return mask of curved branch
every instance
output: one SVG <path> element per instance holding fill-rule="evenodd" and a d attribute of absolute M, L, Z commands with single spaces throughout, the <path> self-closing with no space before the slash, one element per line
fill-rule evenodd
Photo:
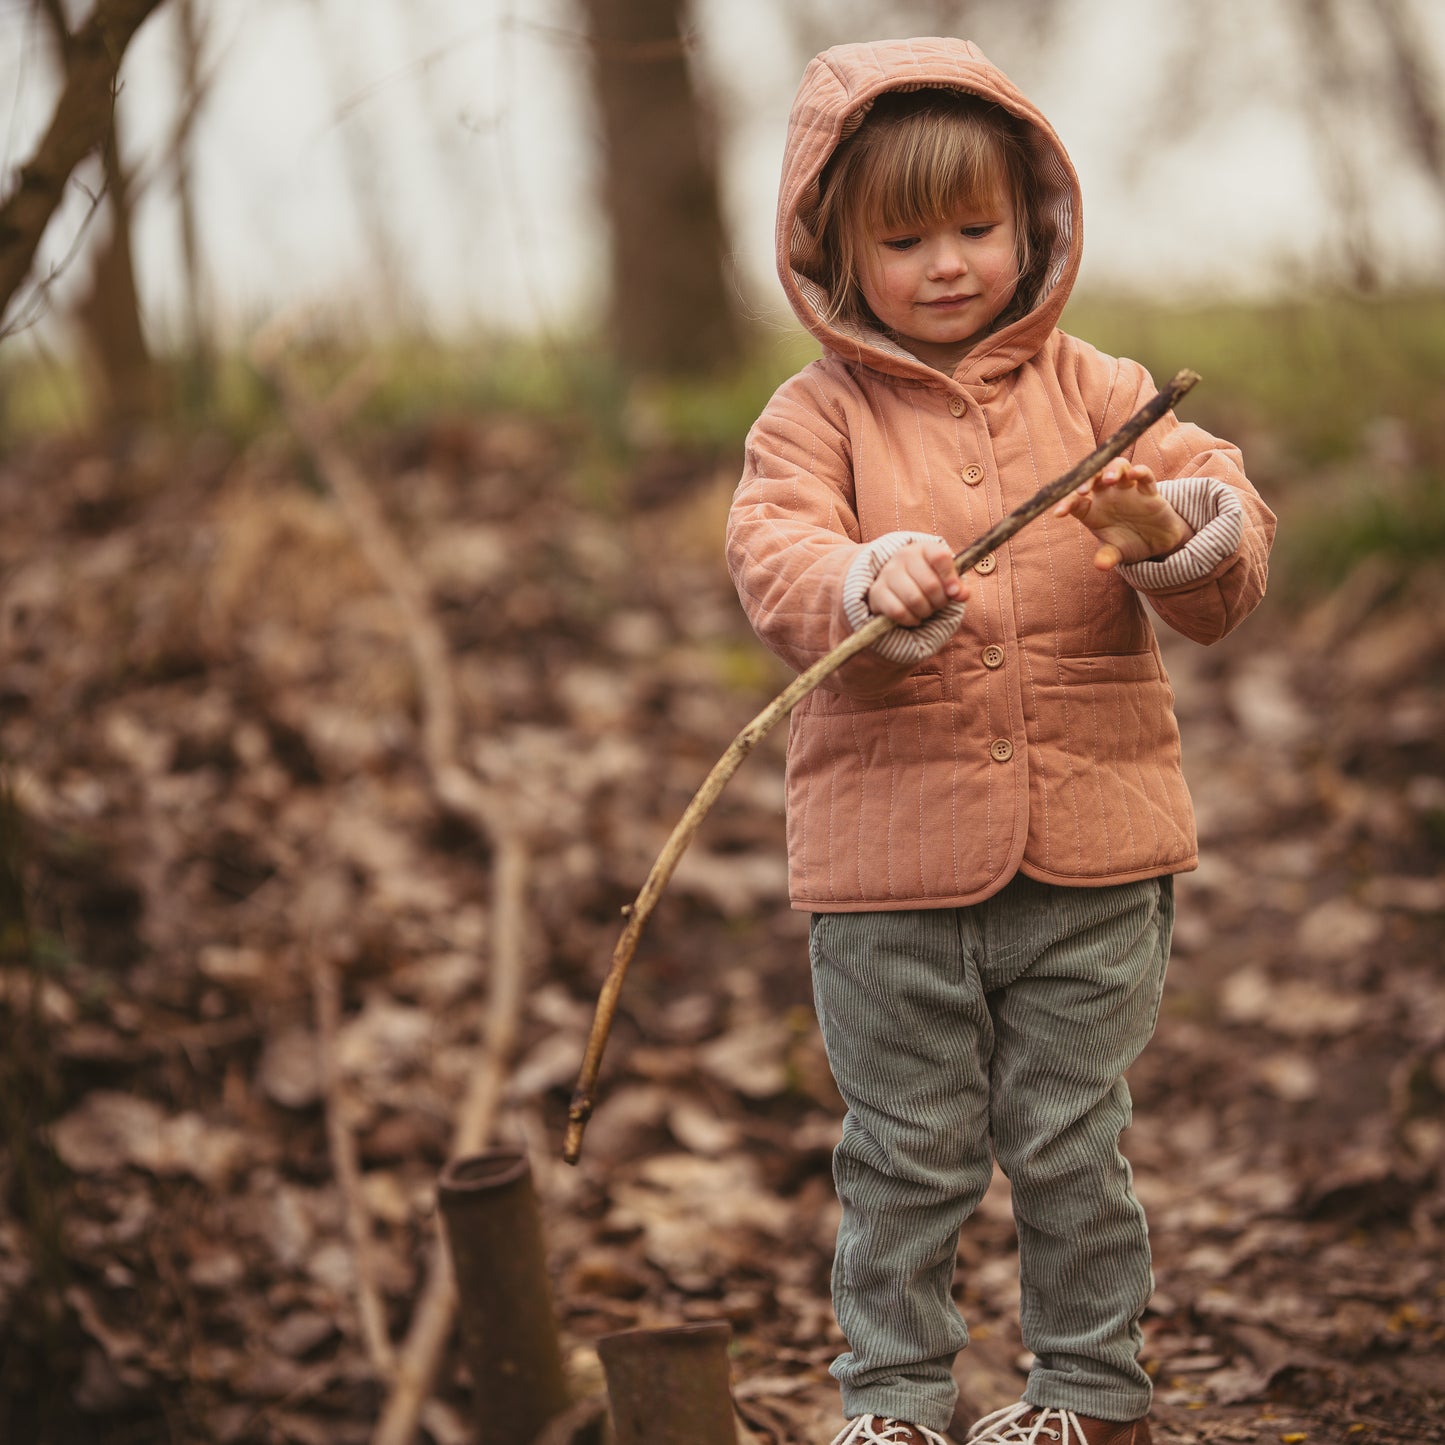
<path fill-rule="evenodd" d="M 72 172 L 84 157 L 103 142 L 111 126 L 117 73 L 128 45 L 138 29 L 163 0 L 99 0 L 86 24 L 65 43 L 66 80 L 49 126 L 33 157 L 20 171 L 16 185 L 0 206 L 0 315 L 4 312 L 29 272 L 46 227 L 60 203 Z"/>
<path fill-rule="evenodd" d="M 896 626 L 889 618 L 876 616 L 797 678 L 741 730 L 705 779 L 663 847 L 634 903 L 625 910 L 628 920 L 617 943 L 599 997 L 594 1020 L 570 1107 L 563 1154 L 568 1164 L 579 1160 L 584 1129 L 595 1107 L 596 1084 L 624 979 L 642 932 L 680 858 L 721 791 L 759 741 L 809 693 L 847 661 Z M 955 556 L 953 565 L 960 574 L 1088 480 L 1162 418 L 1200 379 L 1192 370 L 1181 370 L 1094 452 L 1030 498 Z"/>

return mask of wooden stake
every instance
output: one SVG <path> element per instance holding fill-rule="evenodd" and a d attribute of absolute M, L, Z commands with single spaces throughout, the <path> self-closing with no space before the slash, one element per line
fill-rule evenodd
<path fill-rule="evenodd" d="M 728 1346 L 732 1330 L 724 1321 L 651 1329 L 633 1329 L 602 1336 L 596 1344 L 606 1377 L 615 1445 L 737 1445 L 738 1435 L 731 1392 Z"/>
<path fill-rule="evenodd" d="M 680 858 L 721 791 L 751 751 L 792 708 L 846 662 L 897 625 L 883 616 L 876 616 L 797 678 L 739 732 L 702 784 L 663 847 L 633 904 L 625 911 L 627 919 L 601 989 L 588 1042 L 570 1106 L 562 1157 L 570 1164 L 579 1162 L 585 1125 L 594 1110 L 597 1079 L 626 974 L 642 932 Z M 1095 475 L 1165 415 L 1200 380 L 1196 372 L 1182 369 L 1095 451 L 1037 493 L 955 556 L 954 567 L 960 574 Z"/>

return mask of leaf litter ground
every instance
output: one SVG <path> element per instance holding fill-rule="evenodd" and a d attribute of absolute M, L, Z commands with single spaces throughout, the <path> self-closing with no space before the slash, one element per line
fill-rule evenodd
<path fill-rule="evenodd" d="M 49 442 L 0 463 L 0 736 L 26 896 L 4 932 L 4 1155 L 0 1165 L 0 1438 L 51 1441 L 366 1441 L 384 1398 L 361 1343 L 342 1203 L 328 1156 L 311 975 L 322 958 L 343 975 L 339 1105 L 358 1136 L 381 1293 L 398 1338 L 416 1297 L 453 1110 L 478 1057 L 488 960 L 488 847 L 435 805 L 419 755 L 416 683 L 394 610 L 302 458 L 274 438 L 244 450 L 157 438 L 120 454 Z M 533 1157 L 564 1341 L 579 1391 L 601 1391 L 594 1342 L 612 1330 L 724 1318 L 734 1327 L 733 1376 L 740 1417 L 756 1441 L 826 1441 L 838 1422 L 827 1279 L 836 1211 L 827 1167 L 840 1112 L 809 1008 L 804 919 L 786 908 L 782 854 L 782 741 L 771 737 L 735 779 L 672 882 L 632 971 L 580 1168 L 559 1163 L 562 1117 L 620 914 L 695 787 L 735 732 L 786 680 L 747 632 L 718 556 L 732 463 L 680 454 L 640 462 L 632 514 L 578 504 L 588 463 L 576 436 L 524 417 L 430 422 L 357 442 L 390 522 L 424 575 L 451 645 L 471 768 L 510 799 L 533 841 L 525 1029 L 501 1134 Z M 1445 585 L 1366 563 L 1331 596 L 1299 616 L 1271 606 L 1211 651 L 1166 637 L 1205 860 L 1181 885 L 1177 942 L 1159 1033 L 1131 1077 L 1137 1116 L 1126 1142 L 1151 1222 L 1158 1289 L 1145 1328 L 1163 1441 L 1445 1441 L 1445 993 L 1440 989 L 1445 831 Z M 1000 1178 L 960 1241 L 955 1290 L 971 1324 L 958 1423 L 1018 1396 L 1024 1372 L 1007 1183 Z M 423 1424 L 438 1445 L 467 1439 L 468 1377 L 454 1350 Z"/>

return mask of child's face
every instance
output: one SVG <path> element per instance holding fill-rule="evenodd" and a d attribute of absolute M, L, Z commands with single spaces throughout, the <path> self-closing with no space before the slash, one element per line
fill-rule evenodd
<path fill-rule="evenodd" d="M 929 221 L 898 231 L 878 225 L 859 236 L 859 282 L 865 301 L 879 321 L 896 334 L 901 344 L 926 364 L 949 373 L 1010 301 L 1018 281 L 1015 221 L 1012 204 L 1004 195 L 988 201 L 963 204 L 942 222 Z"/>

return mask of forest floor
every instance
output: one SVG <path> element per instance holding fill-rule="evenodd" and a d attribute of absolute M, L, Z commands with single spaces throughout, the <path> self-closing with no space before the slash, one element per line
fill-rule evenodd
<path fill-rule="evenodd" d="M 377 1289 L 398 1340 L 416 1301 L 454 1114 L 481 1052 L 493 931 L 490 846 L 437 803 L 422 757 L 417 684 L 396 609 L 303 453 L 278 433 L 239 450 L 212 438 L 139 442 L 123 453 L 59 441 L 30 443 L 0 460 L 0 739 L 7 922 L 0 938 L 0 1441 L 363 1443 L 384 1403 L 356 1309 L 357 1262 L 327 1134 L 326 1077 L 318 1062 L 318 980 L 341 979 L 333 1103 L 358 1144 Z M 397 427 L 353 443 L 444 627 L 465 724 L 464 763 L 509 806 L 528 840 L 525 1014 L 498 1137 L 530 1153 L 569 1366 L 579 1391 L 601 1393 L 596 1340 L 617 1329 L 716 1320 L 731 1323 L 734 1398 L 752 1440 L 825 1442 L 839 1426 L 828 1277 L 836 1212 L 828 1166 L 841 1115 L 810 1009 L 805 921 L 784 899 L 781 735 L 770 736 L 726 791 L 663 900 L 632 971 L 580 1166 L 560 1162 L 561 1125 L 618 923 L 668 830 L 729 739 L 786 680 L 747 630 L 718 555 L 734 460 L 658 450 L 632 465 L 632 508 L 589 505 L 583 442 L 558 423 L 498 414 Z M 1162 1442 L 1445 1442 L 1445 576 L 1367 561 L 1308 607 L 1267 603 L 1235 636 L 1207 651 L 1165 635 L 1205 863 L 1180 883 L 1176 945 L 1158 1035 L 1131 1075 L 1137 1119 L 1125 1139 L 1154 1239 L 1157 1290 L 1144 1327 Z M 955 1291 L 972 1327 L 958 1421 L 1016 1398 L 1023 1383 L 1013 1226 L 1001 1178 L 960 1241 Z M 453 1344 L 423 1426 L 436 1445 L 462 1445 L 471 1407 L 463 1352 Z"/>

